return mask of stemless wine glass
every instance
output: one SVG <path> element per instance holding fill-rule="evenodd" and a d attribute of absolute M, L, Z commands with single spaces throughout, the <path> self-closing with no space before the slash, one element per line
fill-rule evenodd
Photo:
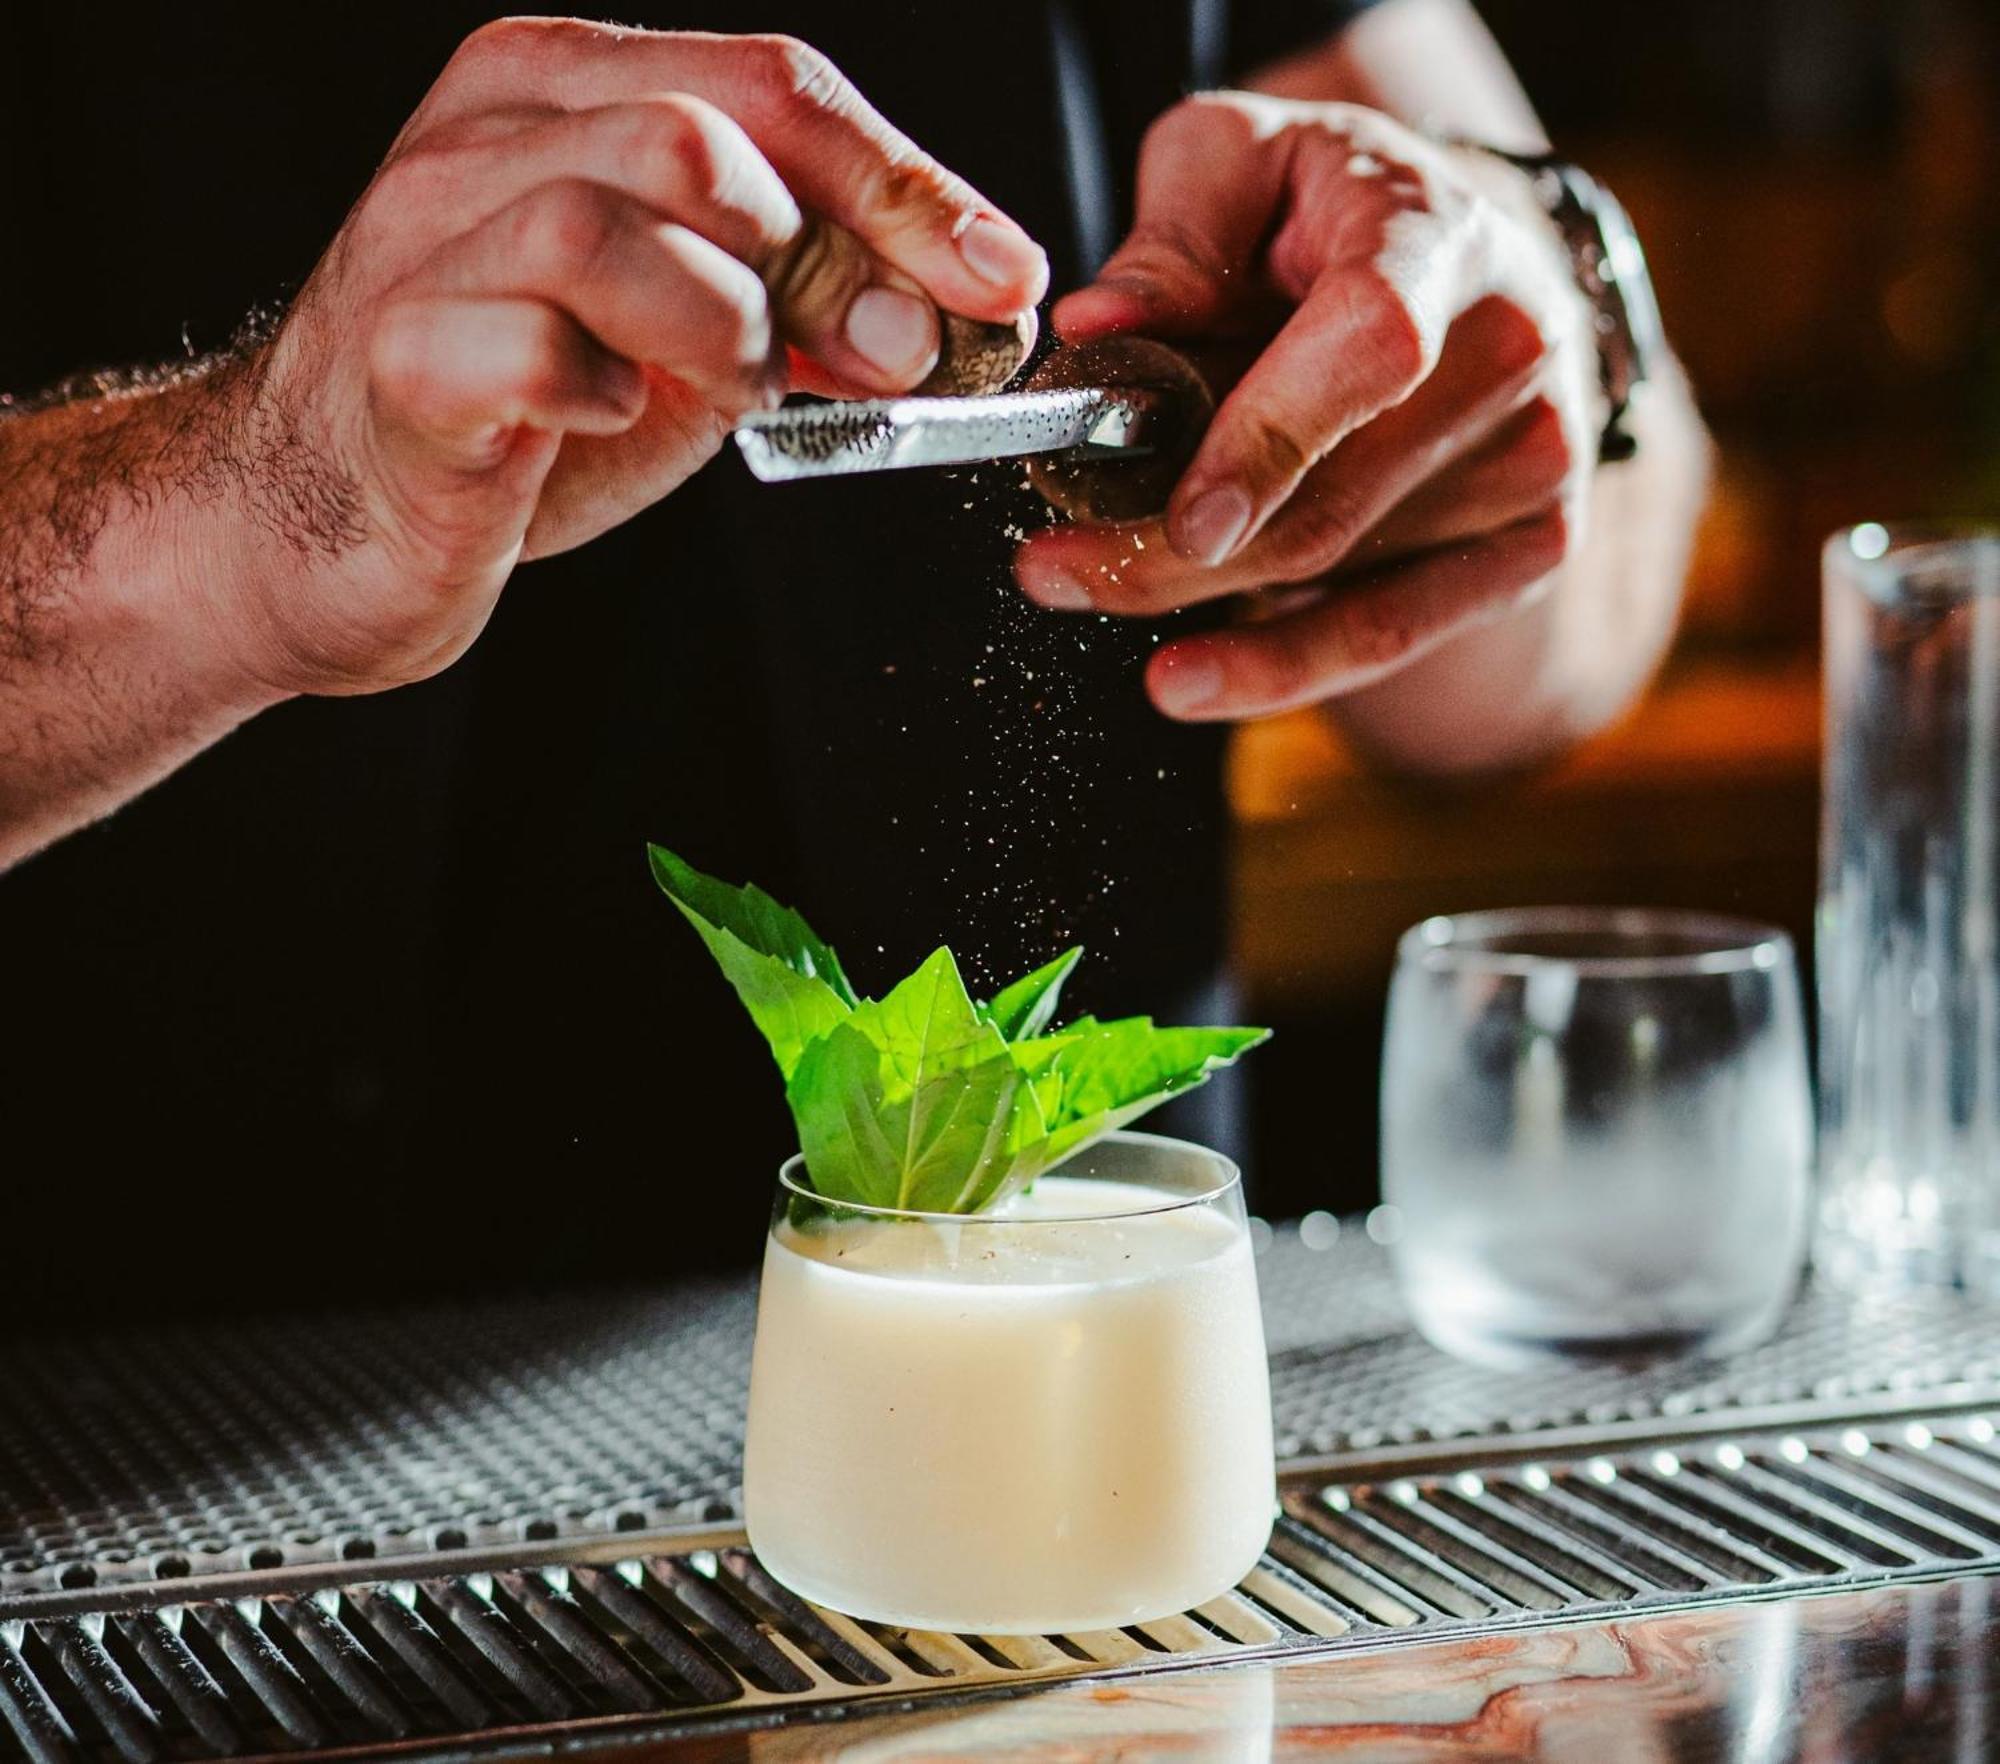
<path fill-rule="evenodd" d="M 1811 1118 L 1800 1000 L 1791 943 L 1780 931 L 1732 919 L 1646 910 L 1526 909 L 1430 919 L 1404 935 L 1390 998 L 1382 1092 L 1384 1198 L 1403 1214 L 1393 1256 L 1417 1326 L 1438 1346 L 1473 1361 L 1511 1367 L 1564 1359 L 1731 1352 L 1773 1331 L 1795 1288 L 1804 1254 L 1811 1152 Z"/>
<path fill-rule="evenodd" d="M 772 1575 L 805 1598 L 852 1615 L 903 1626 L 998 1635 L 1112 1628 L 1173 1614 L 1225 1591 L 1255 1565 L 1273 1523 L 1275 1477 L 1264 1339 L 1238 1170 L 1226 1158 L 1183 1141 L 1125 1132 L 1099 1143 L 996 1214 L 910 1214 L 828 1203 L 810 1190 L 799 1158 L 782 1169 L 760 1291 L 743 1485 L 749 1539 Z"/>

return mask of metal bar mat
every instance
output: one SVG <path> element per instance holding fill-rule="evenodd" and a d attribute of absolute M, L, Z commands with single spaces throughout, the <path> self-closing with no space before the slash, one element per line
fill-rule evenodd
<path fill-rule="evenodd" d="M 250 1574 L 197 1586 L 58 1591 L 0 1603 L 0 1761 L 109 1764 L 411 1747 L 545 1749 L 552 1729 L 571 1747 L 590 1737 L 688 1734 L 848 1712 L 885 1713 L 1048 1682 L 1474 1633 L 1610 1613 L 2000 1567 L 2000 1447 L 1990 1415 L 1960 1413 L 1819 1430 L 1658 1441 L 1615 1454 L 1539 1455 L 1505 1443 L 1383 1479 L 1357 1460 L 1342 1477 L 1288 1477 L 1270 1553 L 1236 1590 L 1176 1618 L 1117 1631 L 1021 1638 L 926 1633 L 855 1622 L 796 1600 L 767 1577 L 738 1534 L 587 1542 L 457 1564 L 431 1556 L 351 1579 L 336 1569 Z"/>
<path fill-rule="evenodd" d="M 17 1341 L 0 1350 L 0 1605 L 15 1594 L 460 1549 L 470 1551 L 734 1519 L 753 1296 L 747 1281 L 634 1293 L 411 1309 L 394 1313 Z M 1464 1437 L 1583 1428 L 1603 1434 L 1704 1417 L 1751 1426 L 1792 1404 L 1806 1412 L 1878 1397 L 1907 1404 L 2000 1395 L 2000 1307 L 1942 1295 L 1860 1307 L 1809 1291 L 1776 1341 L 1722 1365 L 1684 1364 L 1636 1374 L 1615 1368 L 1501 1376 L 1449 1361 L 1409 1331 L 1378 1244 L 1319 1215 L 1300 1228 L 1258 1228 L 1279 1452 L 1293 1464 Z"/>

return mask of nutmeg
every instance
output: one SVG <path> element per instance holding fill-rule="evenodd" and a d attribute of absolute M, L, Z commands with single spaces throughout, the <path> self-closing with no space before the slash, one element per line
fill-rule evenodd
<path fill-rule="evenodd" d="M 1028 479 L 1044 499 L 1067 515 L 1080 520 L 1141 520 L 1161 514 L 1187 462 L 1192 458 L 1214 408 L 1214 398 L 1200 371 L 1179 351 L 1149 338 L 1119 335 L 1057 349 L 1040 364 L 1026 382 L 1029 391 L 1110 385 L 1147 388 L 1167 394 L 1167 409 L 1154 431 L 1153 451 L 1133 457 L 1089 459 L 1053 455 L 1031 458 L 1027 463 Z"/>
<path fill-rule="evenodd" d="M 1033 348 L 1038 332 L 1036 315 L 1030 310 L 1008 324 L 978 321 L 953 313 L 940 311 L 940 351 L 936 365 L 914 391 L 919 396 L 973 396 L 999 392 L 1013 379 Z"/>

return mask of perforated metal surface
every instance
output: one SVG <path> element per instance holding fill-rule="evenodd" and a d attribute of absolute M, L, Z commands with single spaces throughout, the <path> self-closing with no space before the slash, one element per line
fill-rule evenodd
<path fill-rule="evenodd" d="M 733 1516 L 754 1296 L 747 1282 L 638 1294 L 453 1307 L 232 1329 L 130 1330 L 115 1336 L 16 1344 L 0 1365 L 0 1597 L 37 1590 L 538 1540 L 560 1540 Z M 1437 1439 L 1688 1416 L 1790 1403 L 2000 1383 L 2000 1309 L 1943 1296 L 1854 1309 L 1829 1294 L 1807 1294 L 1778 1339 L 1727 1364 L 1500 1376 L 1445 1359 L 1409 1332 L 1381 1250 L 1357 1228 L 1280 1229 L 1260 1252 L 1281 1456 L 1293 1460 Z"/>
<path fill-rule="evenodd" d="M 1441 1355 L 1413 1332 L 1392 1281 L 1386 1252 L 1350 1223 L 1328 1244 L 1332 1220 L 1320 1220 L 1311 1249 L 1295 1227 L 1278 1230 L 1259 1263 L 1273 1373 L 1274 1416 L 1281 1458 L 1299 1459 L 1436 1439 L 1668 1419 L 1806 1403 L 1839 1404 L 1870 1397 L 2000 1385 L 2000 1307 L 1948 1293 L 1857 1301 L 1835 1290 L 1808 1287 L 1773 1340 L 1725 1361 L 1668 1362 L 1649 1369 L 1562 1366 L 1540 1372 L 1498 1373 Z"/>
<path fill-rule="evenodd" d="M 14 1345 L 0 1365 L 0 1600 L 12 1591 L 561 1537 L 732 1515 L 754 1292 L 743 1284 L 685 1286 L 670 1293 L 411 1309 L 400 1313 L 45 1339 Z"/>
<path fill-rule="evenodd" d="M 1475 1465 L 1380 1478 L 1358 1462 L 1341 1476 L 1291 1476 L 1268 1555 L 1240 1586 L 1187 1613 L 1127 1629 L 1036 1637 L 953 1635 L 856 1622 L 802 1603 L 771 1581 L 736 1533 L 624 1546 L 608 1539 L 456 1571 L 434 1558 L 357 1580 L 286 1584 L 281 1574 L 208 1584 L 177 1600 L 166 1587 L 0 1600 L 0 1764 L 165 1764 L 168 1760 L 514 1742 L 519 1750 L 582 1745 L 593 1731 L 669 1735 L 849 1711 L 881 1711 L 1048 1682 L 1481 1633 L 1559 1620 L 2000 1568 L 2000 1453 L 1991 1416 L 1959 1413 L 1873 1425 L 1653 1443 L 1617 1454 L 1491 1454 Z"/>

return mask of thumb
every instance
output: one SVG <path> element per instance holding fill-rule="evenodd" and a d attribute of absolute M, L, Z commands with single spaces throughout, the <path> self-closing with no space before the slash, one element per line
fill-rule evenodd
<path fill-rule="evenodd" d="M 1140 151 L 1134 228 L 1089 286 L 1067 296 L 1054 307 L 1052 322 L 1065 341 L 1080 342 L 1114 332 L 1138 330 L 1167 337 L 1217 330 L 1224 315 L 1256 296 L 1254 265 L 1285 191 L 1286 155 L 1274 102 L 1239 92 L 1190 97 L 1153 124 Z"/>
<path fill-rule="evenodd" d="M 858 236 L 833 222 L 809 215 L 794 241 L 759 267 L 771 297 L 777 328 L 784 342 L 816 363 L 836 382 L 870 392 L 905 392 L 931 369 L 939 355 L 939 316 L 931 300 L 914 278 L 877 257 Z"/>

